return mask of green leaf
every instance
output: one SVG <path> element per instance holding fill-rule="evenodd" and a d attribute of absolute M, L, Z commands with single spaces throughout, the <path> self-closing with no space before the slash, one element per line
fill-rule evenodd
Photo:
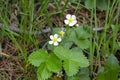
<path fill-rule="evenodd" d="M 48 57 L 47 62 L 46 60 L 46 65 L 48 70 L 54 72 L 59 72 L 62 68 L 62 62 L 57 58 L 55 54 L 50 54 Z"/>
<path fill-rule="evenodd" d="M 88 37 L 90 37 L 90 35 L 85 31 L 84 31 L 83 27 L 78 27 L 74 30 L 75 29 L 70 29 L 67 31 L 68 39 L 69 41 L 73 41 L 78 47 L 82 49 L 86 49 L 90 47 L 89 46 L 90 42 L 89 43 Z"/>
<path fill-rule="evenodd" d="M 47 68 L 45 64 L 40 64 L 42 65 L 38 68 L 37 73 L 38 80 L 44 80 L 49 78 L 52 74 Z"/>
<path fill-rule="evenodd" d="M 53 28 L 52 34 L 59 34 L 57 33 L 63 29 L 60 28 Z"/>
<path fill-rule="evenodd" d="M 64 48 L 60 46 L 59 46 L 54 49 L 54 53 L 60 60 L 64 60 L 69 58 L 68 55 L 69 57 L 69 52 L 71 51 L 67 50 L 66 50 L 65 46 Z"/>
<path fill-rule="evenodd" d="M 117 42 L 119 47 L 120 47 L 120 42 Z"/>
<path fill-rule="evenodd" d="M 38 76 L 38 78 L 39 80 L 43 80 L 49 78 L 52 74 L 53 72 L 57 72 L 61 71 L 62 67 L 62 62 L 56 55 L 51 53 L 52 54 L 48 54 L 46 50 L 41 49 L 41 50 L 36 51 L 32 53 L 29 57 L 29 61 L 35 66 L 39 67 L 37 72 Z"/>
<path fill-rule="evenodd" d="M 75 47 L 70 50 L 75 51 L 80 53 L 83 53 L 81 49 L 82 48 L 76 47 Z"/>
<path fill-rule="evenodd" d="M 81 80 L 90 80 L 89 73 L 89 69 L 87 68 L 81 68 L 80 73 L 79 71 L 78 75 L 80 79 Z"/>
<path fill-rule="evenodd" d="M 87 68 L 81 68 L 77 74 L 73 76 L 67 77 L 68 78 L 64 80 L 90 80 L 89 73 L 89 69 Z"/>
<path fill-rule="evenodd" d="M 32 64 L 33 65 L 37 67 L 42 63 L 46 61 L 47 56 L 47 52 L 45 50 L 41 49 L 42 50 L 38 50 L 32 53 L 31 54 L 29 57 L 29 59 L 28 59 Z"/>
<path fill-rule="evenodd" d="M 74 41 L 76 38 L 76 34 L 74 29 L 68 29 L 66 32 L 67 36 L 69 41 Z"/>
<path fill-rule="evenodd" d="M 120 70 L 119 65 L 119 63 L 116 57 L 112 54 L 111 54 L 106 61 L 105 67 L 104 71 L 99 73 L 97 77 L 97 80 L 118 80 L 119 68 Z"/>
<path fill-rule="evenodd" d="M 57 46 L 59 47 L 55 48 L 54 52 L 57 57 L 64 61 L 64 66 L 63 64 L 66 73 L 67 73 L 68 76 L 72 76 L 72 75 L 76 74 L 80 66 L 81 67 L 88 67 L 89 65 L 89 63 L 87 59 L 83 54 L 83 53 L 71 50 L 70 50 L 67 48 L 61 46 Z"/>
<path fill-rule="evenodd" d="M 97 6 L 96 4 L 97 8 L 98 8 L 102 10 L 107 10 L 107 1 L 105 0 L 97 0 L 96 2 Z"/>
<path fill-rule="evenodd" d="M 54 50 L 54 45 L 48 44 L 47 45 L 48 50 L 52 50 L 50 51 Z"/>
<path fill-rule="evenodd" d="M 74 61 L 70 60 L 66 59 L 68 60 L 64 60 L 63 66 L 68 76 L 72 76 L 76 74 L 78 72 L 79 68 L 79 63 L 78 63 Z"/>
<path fill-rule="evenodd" d="M 89 48 L 90 44 L 89 40 L 85 39 L 80 39 L 82 40 L 76 40 L 74 41 L 77 46 L 82 49 L 86 49 Z"/>
<path fill-rule="evenodd" d="M 73 44 L 73 42 L 68 40 L 64 41 L 63 41 L 61 45 L 69 49 L 69 47 L 70 49 Z"/>
<path fill-rule="evenodd" d="M 112 54 L 108 57 L 108 58 L 105 65 L 105 70 L 107 73 L 106 77 L 110 80 L 114 80 L 112 79 L 117 80 L 118 79 L 119 67 L 119 62 L 116 57 Z"/>
<path fill-rule="evenodd" d="M 98 8 L 102 10 L 106 10 L 107 8 L 107 1 L 105 0 L 96 0 L 96 3 L 95 4 L 94 3 L 94 0 L 85 0 L 85 6 L 87 9 L 91 9 L 95 8 L 94 4 L 95 5 L 96 4 L 97 9 Z"/>
<path fill-rule="evenodd" d="M 94 0 L 85 0 L 85 7 L 88 9 L 93 9 L 94 7 Z"/>
<path fill-rule="evenodd" d="M 86 39 L 90 37 L 89 33 L 88 33 L 83 29 L 84 28 L 80 26 L 76 28 L 76 32 L 78 40 L 79 39 Z"/>

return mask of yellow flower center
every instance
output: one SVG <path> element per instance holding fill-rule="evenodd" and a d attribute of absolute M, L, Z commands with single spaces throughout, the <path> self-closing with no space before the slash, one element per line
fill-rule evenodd
<path fill-rule="evenodd" d="M 60 35 L 62 36 L 64 33 L 63 31 L 60 31 L 59 34 Z"/>
<path fill-rule="evenodd" d="M 70 18 L 68 20 L 70 23 L 74 21 L 72 20 L 74 19 Z"/>
<path fill-rule="evenodd" d="M 57 42 L 57 38 L 53 38 L 53 42 Z"/>

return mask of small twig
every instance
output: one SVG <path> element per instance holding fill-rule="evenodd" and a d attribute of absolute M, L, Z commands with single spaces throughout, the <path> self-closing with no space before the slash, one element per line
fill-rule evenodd
<path fill-rule="evenodd" d="M 93 28 L 93 31 L 101 31 L 105 28 L 104 27 L 100 27 L 96 28 L 97 27 Z"/>
<path fill-rule="evenodd" d="M 30 35 L 36 34 L 34 35 L 39 35 L 43 33 L 47 33 L 51 32 L 51 29 L 49 28 L 45 29 L 42 29 L 42 31 L 30 32 L 32 33 L 28 32 L 25 34 L 32 34 Z M 26 33 L 24 32 L 18 28 L 14 27 L 15 26 L 10 26 L 10 28 L 13 32 L 22 33 Z M 101 31 L 105 28 L 101 27 L 97 27 L 99 28 L 93 28 L 93 31 Z M 0 28 L 4 28 L 5 30 L 9 30 L 4 27 L 5 25 L 4 26 L 1 22 L 0 24 Z"/>

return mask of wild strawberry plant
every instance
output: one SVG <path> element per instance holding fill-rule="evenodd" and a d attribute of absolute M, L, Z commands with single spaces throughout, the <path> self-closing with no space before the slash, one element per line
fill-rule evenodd
<path fill-rule="evenodd" d="M 29 57 L 29 59 L 30 63 L 36 67 L 37 67 L 37 74 L 38 80 L 43 80 L 47 79 L 51 77 L 53 73 L 57 73 L 63 71 L 64 71 L 67 76 L 72 76 L 78 73 L 79 69 L 81 68 L 81 69 L 89 66 L 89 62 L 87 58 L 84 54 L 83 50 L 89 48 L 89 39 L 90 35 L 89 34 L 84 28 L 84 27 L 74 25 L 78 22 L 77 21 L 75 15 L 71 15 L 69 14 L 65 17 L 68 19 L 64 20 L 64 21 L 66 25 L 67 26 L 63 29 L 59 28 L 54 28 L 52 34 L 51 36 L 50 34 L 50 41 L 48 41 L 48 45 L 47 49 L 40 49 L 31 53 Z M 49 53 L 48 51 L 49 49 Z"/>

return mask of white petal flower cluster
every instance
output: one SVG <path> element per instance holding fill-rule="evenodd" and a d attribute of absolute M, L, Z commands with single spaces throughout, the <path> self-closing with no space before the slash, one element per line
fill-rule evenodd
<path fill-rule="evenodd" d="M 70 25 L 68 26 L 73 26 L 77 23 L 76 16 L 74 15 L 67 14 L 66 16 L 66 20 L 64 20 L 65 24 Z"/>
<path fill-rule="evenodd" d="M 50 35 L 50 39 L 51 39 L 49 42 L 49 44 L 54 44 L 52 45 L 56 46 L 60 43 L 58 42 L 61 42 L 65 32 L 63 30 L 59 32 L 57 33 L 59 34 Z M 70 26 L 74 26 L 77 22 L 76 17 L 75 15 L 67 14 L 66 16 L 66 20 L 64 20 L 65 24 Z"/>

